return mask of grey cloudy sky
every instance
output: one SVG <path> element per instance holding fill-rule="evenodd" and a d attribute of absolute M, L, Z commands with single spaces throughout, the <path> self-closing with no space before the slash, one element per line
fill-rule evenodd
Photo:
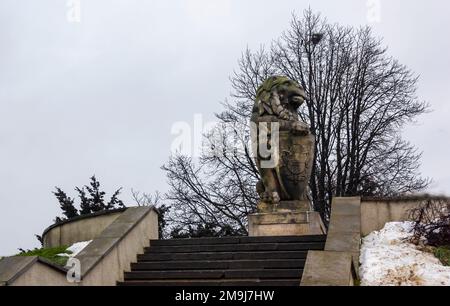
<path fill-rule="evenodd" d="M 171 128 L 175 121 L 193 122 L 194 114 L 203 114 L 205 120 L 212 119 L 214 113 L 221 110 L 220 104 L 230 93 L 229 76 L 237 66 L 237 59 L 247 46 L 254 49 L 276 38 L 288 27 L 292 10 L 300 13 L 309 6 L 327 17 L 330 21 L 355 26 L 368 24 L 368 5 L 377 0 L 304 1 L 220 0 L 147 1 L 141 0 L 81 0 L 81 23 L 68 22 L 66 0 L 1 0 L 0 5 L 0 256 L 15 253 L 18 247 L 29 248 L 38 246 L 33 234 L 42 232 L 61 211 L 51 192 L 56 184 L 72 194 L 73 187 L 87 183 L 89 176 L 95 173 L 107 191 L 124 186 L 123 199 L 130 204 L 130 188 L 145 191 L 166 190 L 165 176 L 159 167 L 168 159 L 172 139 Z M 433 113 L 422 116 L 417 124 L 406 129 L 404 136 L 424 152 L 421 173 L 435 179 L 430 191 L 450 194 L 450 175 L 447 167 L 449 155 L 450 109 L 447 99 L 450 95 L 450 43 L 447 32 L 450 27 L 448 16 L 450 4 L 444 0 L 412 1 L 380 0 L 380 22 L 372 24 L 376 34 L 382 36 L 392 55 L 421 75 L 419 95 L 432 105 Z"/>

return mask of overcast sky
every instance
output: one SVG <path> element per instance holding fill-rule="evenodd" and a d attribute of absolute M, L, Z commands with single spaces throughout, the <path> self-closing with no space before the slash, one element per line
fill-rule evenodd
<path fill-rule="evenodd" d="M 166 190 L 166 179 L 159 167 L 168 159 L 172 140 L 171 127 L 177 121 L 193 122 L 195 114 L 202 114 L 205 120 L 211 119 L 231 90 L 229 79 L 242 52 L 248 45 L 253 50 L 277 37 L 287 28 L 293 11 L 300 13 L 309 6 L 333 22 L 357 26 L 370 23 L 389 48 L 389 53 L 421 75 L 419 96 L 432 105 L 434 112 L 420 117 L 417 125 L 408 127 L 404 136 L 423 151 L 422 173 L 435 181 L 430 191 L 450 194 L 450 176 L 447 165 L 450 154 L 450 107 L 447 101 L 450 96 L 450 43 L 447 32 L 450 27 L 448 0 L 413 1 L 387 0 L 310 1 L 214 0 L 151 1 L 137 0 L 81 0 L 81 22 L 68 9 L 66 0 L 1 0 L 0 5 L 0 256 L 16 253 L 18 247 L 31 248 L 39 245 L 33 236 L 42 232 L 60 212 L 57 202 L 51 192 L 56 184 L 74 196 L 73 188 L 87 183 L 90 176 L 95 173 L 108 192 L 118 187 L 124 187 L 123 199 L 130 205 L 130 188 L 145 191 Z M 368 5 L 376 10 L 378 2 L 381 6 L 379 18 L 368 18 Z"/>

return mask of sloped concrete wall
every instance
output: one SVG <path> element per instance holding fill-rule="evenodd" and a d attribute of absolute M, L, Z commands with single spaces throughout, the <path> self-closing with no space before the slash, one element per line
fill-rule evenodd
<path fill-rule="evenodd" d="M 78 217 L 68 221 L 53 225 L 43 232 L 44 247 L 48 248 L 74 244 L 76 242 L 92 240 L 100 235 L 100 233 L 122 214 L 123 210 L 118 210 L 114 211 L 109 211 Z"/>
<path fill-rule="evenodd" d="M 86 286 L 115 286 L 117 281 L 123 281 L 124 271 L 130 271 L 130 263 L 137 261 L 137 254 L 143 253 L 144 248 L 148 246 L 151 239 L 158 239 L 158 216 L 155 210 L 147 207 L 136 207 L 126 211 L 101 233 L 99 237 L 89 244 L 76 258 L 80 260 L 82 275 L 82 281 L 81 285 Z"/>
<path fill-rule="evenodd" d="M 132 207 L 125 210 L 111 223 L 79 254 L 75 257 L 79 262 L 81 282 L 71 283 L 66 279 L 67 270 L 38 257 L 26 257 L 18 256 L 0 259 L 0 286 L 32 286 L 36 285 L 45 286 L 113 286 L 118 281 L 122 281 L 124 271 L 129 271 L 131 262 L 137 261 L 137 254 L 142 253 L 144 248 L 148 246 L 151 239 L 158 239 L 158 212 L 152 207 Z"/>
<path fill-rule="evenodd" d="M 309 251 L 305 265 L 304 272 L 302 277 L 301 286 L 354 286 L 354 277 L 352 273 L 352 254 L 348 252 L 324 251 Z"/>
<path fill-rule="evenodd" d="M 62 271 L 58 271 L 38 261 L 34 264 L 26 271 L 15 279 L 10 285 L 11 286 L 72 286 L 76 284 L 71 283 L 66 280 L 66 275 Z"/>
<path fill-rule="evenodd" d="M 66 281 L 66 270 L 36 256 L 14 256 L 12 257 L 7 257 L 0 260 L 0 286 L 28 286 L 57 285 L 62 286 L 73 285 Z"/>
<path fill-rule="evenodd" d="M 328 233 L 324 251 L 309 251 L 307 257 L 301 282 L 301 286 L 351 286 L 357 278 L 357 272 L 359 261 L 359 253 L 361 241 L 361 199 L 357 197 L 334 198 L 332 202 L 332 209 Z"/>

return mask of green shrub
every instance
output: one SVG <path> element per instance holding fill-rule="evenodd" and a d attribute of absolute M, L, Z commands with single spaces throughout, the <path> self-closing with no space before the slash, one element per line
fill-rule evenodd
<path fill-rule="evenodd" d="M 442 263 L 447 266 L 450 266 L 450 246 L 443 246 L 445 247 L 440 247 L 436 249 L 434 253 L 437 258 L 439 258 Z"/>
<path fill-rule="evenodd" d="M 68 257 L 64 256 L 58 256 L 58 254 L 71 254 L 72 252 L 67 250 L 68 246 L 62 246 L 58 247 L 50 248 L 45 248 L 30 250 L 26 250 L 28 251 L 23 250 L 16 256 L 38 256 L 46 259 L 58 265 L 65 266 L 66 262 L 67 264 Z"/>

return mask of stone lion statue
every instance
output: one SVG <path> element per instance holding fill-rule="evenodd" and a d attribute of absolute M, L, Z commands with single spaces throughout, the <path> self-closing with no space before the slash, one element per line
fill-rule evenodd
<path fill-rule="evenodd" d="M 262 180 L 257 184 L 257 191 L 260 197 L 260 204 L 271 205 L 284 201 L 307 201 L 306 195 L 312 166 L 314 145 L 314 137 L 310 132 L 308 125 L 299 120 L 298 109 L 304 103 L 306 96 L 304 89 L 296 82 L 286 77 L 280 76 L 274 76 L 267 79 L 258 89 L 252 113 L 251 121 L 257 128 L 256 139 L 252 139 L 254 144 L 258 144 L 256 151 L 256 163 Z M 276 132 L 278 136 L 277 150 L 272 150 L 276 157 L 277 163 L 272 167 L 264 167 L 262 162 L 274 156 L 269 157 L 260 153 L 260 141 L 267 142 L 267 147 L 274 146 L 271 142 Z M 277 131 L 273 130 L 273 123 L 277 123 Z"/>

